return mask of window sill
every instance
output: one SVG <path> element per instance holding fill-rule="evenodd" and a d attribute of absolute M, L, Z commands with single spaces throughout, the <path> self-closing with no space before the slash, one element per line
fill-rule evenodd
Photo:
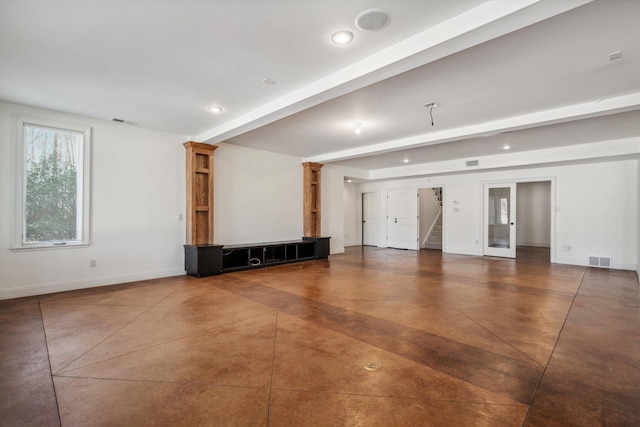
<path fill-rule="evenodd" d="M 26 252 L 30 251 L 47 250 L 69 249 L 82 248 L 86 248 L 90 246 L 90 243 L 67 243 L 65 244 L 47 244 L 28 246 L 24 246 L 14 247 L 10 249 L 13 252 L 20 252 L 24 251 Z"/>

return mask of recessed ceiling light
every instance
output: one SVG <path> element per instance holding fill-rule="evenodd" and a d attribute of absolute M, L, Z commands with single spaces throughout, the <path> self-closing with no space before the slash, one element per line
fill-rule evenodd
<path fill-rule="evenodd" d="M 339 45 L 345 45 L 349 43 L 353 40 L 354 36 L 352 32 L 348 31 L 339 31 L 334 33 L 333 33 L 331 37 L 332 42 Z"/>
<path fill-rule="evenodd" d="M 216 106 L 212 106 L 208 107 L 208 110 L 213 113 L 219 113 L 223 111 L 223 108 L 219 106 L 215 105 Z"/>
<path fill-rule="evenodd" d="M 354 133 L 359 134 L 363 133 L 362 132 L 361 123 L 355 123 Z"/>
<path fill-rule="evenodd" d="M 376 31 L 384 28 L 389 24 L 390 18 L 388 14 L 382 10 L 378 9 L 369 9 L 362 12 L 357 16 L 355 20 L 355 24 L 357 28 L 363 31 Z"/>
<path fill-rule="evenodd" d="M 505 144 L 503 147 L 504 150 L 508 150 L 512 147 L 508 144 Z"/>
<path fill-rule="evenodd" d="M 410 160 L 406 158 L 402 161 L 405 163 L 408 163 L 409 161 Z"/>
<path fill-rule="evenodd" d="M 275 85 L 277 82 L 274 80 L 270 78 L 266 78 L 262 79 L 262 82 L 268 85 Z"/>

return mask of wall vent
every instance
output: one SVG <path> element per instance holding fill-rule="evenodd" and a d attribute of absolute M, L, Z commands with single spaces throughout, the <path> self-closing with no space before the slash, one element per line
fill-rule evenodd
<path fill-rule="evenodd" d="M 589 259 L 589 265 L 590 267 L 611 268 L 611 258 L 609 257 L 600 257 L 590 256 Z"/>
<path fill-rule="evenodd" d="M 466 166 L 469 167 L 474 166 L 478 166 L 479 162 L 478 160 L 470 160 L 466 161 Z"/>

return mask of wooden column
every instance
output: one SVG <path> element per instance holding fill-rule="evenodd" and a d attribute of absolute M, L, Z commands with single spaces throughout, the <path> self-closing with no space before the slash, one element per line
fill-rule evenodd
<path fill-rule="evenodd" d="M 321 169 L 323 165 L 318 163 L 307 162 L 302 164 L 304 172 L 303 191 L 303 197 L 304 237 L 321 237 Z"/>
<path fill-rule="evenodd" d="M 183 144 L 186 149 L 186 228 L 187 232 L 186 245 L 214 244 L 214 160 L 213 153 L 217 146 L 195 142 L 187 142 Z"/>

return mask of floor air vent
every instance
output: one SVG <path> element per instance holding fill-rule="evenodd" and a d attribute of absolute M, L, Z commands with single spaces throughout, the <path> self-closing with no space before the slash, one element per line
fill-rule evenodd
<path fill-rule="evenodd" d="M 590 267 L 611 268 L 611 258 L 607 257 L 600 257 L 590 256 L 589 259 L 589 265 Z"/>

